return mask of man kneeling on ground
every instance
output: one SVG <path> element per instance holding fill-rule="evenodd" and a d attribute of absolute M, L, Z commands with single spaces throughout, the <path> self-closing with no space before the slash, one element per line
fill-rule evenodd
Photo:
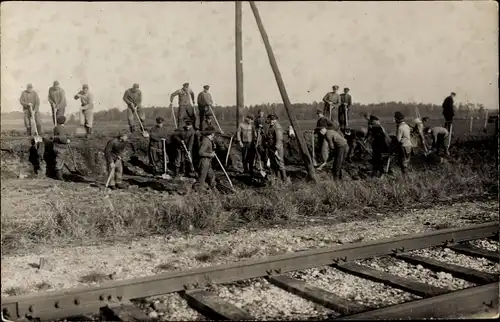
<path fill-rule="evenodd" d="M 118 136 L 108 141 L 105 150 L 105 156 L 107 163 L 107 167 L 108 173 L 112 173 L 111 178 L 109 184 L 109 189 L 122 189 L 126 187 L 122 183 L 123 167 L 122 160 L 123 156 L 127 143 L 128 137 L 126 131 L 121 131 Z"/>
<path fill-rule="evenodd" d="M 210 126 L 203 131 L 201 133 L 203 137 L 199 151 L 199 167 L 198 184 L 201 189 L 205 188 L 205 184 L 207 181 L 211 188 L 215 187 L 215 177 L 214 173 L 212 169 L 212 158 L 216 156 L 214 149 L 213 142 L 215 135 L 215 129 Z"/>
<path fill-rule="evenodd" d="M 58 116 L 57 119 L 57 124 L 53 131 L 53 147 L 55 158 L 55 171 L 54 171 L 56 179 L 63 181 L 63 170 L 65 163 L 65 158 L 66 152 L 68 147 L 67 146 L 70 142 L 66 135 L 66 130 L 64 126 L 66 120 L 65 116 Z"/>

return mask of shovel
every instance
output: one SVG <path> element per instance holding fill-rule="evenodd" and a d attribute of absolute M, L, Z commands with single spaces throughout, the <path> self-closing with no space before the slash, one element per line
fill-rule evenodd
<path fill-rule="evenodd" d="M 317 164 L 315 152 L 315 137 L 314 132 L 313 130 L 311 142 L 312 144 L 312 150 L 313 166 L 316 167 L 317 165 Z"/>
<path fill-rule="evenodd" d="M 215 155 L 215 157 L 223 171 L 230 185 L 233 192 L 235 192 L 235 190 L 231 180 L 225 169 L 217 155 Z"/>
<path fill-rule="evenodd" d="M 228 148 L 226 156 L 225 165 L 227 166 L 228 161 L 230 152 L 231 149 L 234 136 L 231 136 L 230 142 Z"/>
<path fill-rule="evenodd" d="M 193 172 L 195 172 L 194 166 L 193 163 L 191 156 L 191 155 L 185 144 L 183 140 L 182 139 L 181 143 L 186 152 L 190 163 L 192 173 Z"/>
<path fill-rule="evenodd" d="M 452 124 L 450 124 L 449 138 L 448 140 L 447 147 L 448 152 L 451 144 L 452 130 Z"/>
<path fill-rule="evenodd" d="M 177 120 L 176 117 L 174 109 L 174 108 L 171 104 L 172 115 L 174 122 L 175 127 L 178 128 Z"/>
<path fill-rule="evenodd" d="M 258 153 L 257 148 L 255 152 L 256 154 L 256 162 L 255 160 L 254 165 L 255 167 L 255 163 L 258 162 L 259 166 L 259 172 L 262 177 L 265 178 L 267 175 L 266 171 L 263 170 L 262 163 L 259 152 Z"/>
<path fill-rule="evenodd" d="M 161 138 L 163 149 L 164 167 L 164 172 L 161 177 L 164 179 L 168 179 L 172 178 L 167 174 L 167 158 L 166 143 L 166 139 Z"/>
<path fill-rule="evenodd" d="M 32 106 L 29 106 L 31 119 L 33 124 L 34 124 L 35 135 L 34 138 L 35 143 L 41 143 L 43 141 L 41 137 L 39 135 L 37 126 L 34 115 L 33 111 Z"/>
<path fill-rule="evenodd" d="M 317 171 L 321 171 L 322 170 L 324 166 L 326 166 L 328 162 L 326 161 L 322 163 L 317 169 Z"/>
<path fill-rule="evenodd" d="M 134 109 L 134 112 L 139 122 L 142 132 L 143 137 L 147 138 L 148 136 L 149 138 L 149 134 L 144 128 L 140 118 L 137 112 L 137 108 L 136 107 L 132 109 Z"/>
<path fill-rule="evenodd" d="M 214 112 L 213 111 L 211 106 L 209 106 L 209 108 L 211 112 L 218 127 L 222 135 L 224 132 L 219 124 L 219 123 L 216 117 Z M 226 163 L 227 165 L 227 162 Z"/>
<path fill-rule="evenodd" d="M 53 121 L 55 127 L 57 124 L 57 116 L 56 118 L 57 108 L 54 106 L 52 107 L 53 111 Z"/>

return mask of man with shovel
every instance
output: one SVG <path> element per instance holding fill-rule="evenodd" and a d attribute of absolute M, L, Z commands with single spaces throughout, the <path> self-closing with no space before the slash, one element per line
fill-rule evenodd
<path fill-rule="evenodd" d="M 195 101 L 195 97 L 194 93 L 190 87 L 189 88 L 190 83 L 184 83 L 182 88 L 177 90 L 171 94 L 170 99 L 170 108 L 172 108 L 174 98 L 178 95 L 178 103 L 179 103 L 177 119 L 180 121 L 186 118 L 190 120 L 191 124 L 196 124 L 196 117 L 193 105 Z"/>
<path fill-rule="evenodd" d="M 57 125 L 57 118 L 65 115 L 65 109 L 67 105 L 65 94 L 65 92 L 59 85 L 59 81 L 54 81 L 53 86 L 49 88 L 48 95 L 48 100 L 51 106 L 54 123 L 54 125 Z"/>
<path fill-rule="evenodd" d="M 411 130 L 409 125 L 405 121 L 404 115 L 401 112 L 397 111 L 394 116 L 396 124 L 397 124 L 396 139 L 399 145 L 398 158 L 399 164 L 401 168 L 403 175 L 406 175 L 410 162 L 411 152 L 412 154 Z"/>
<path fill-rule="evenodd" d="M 242 157 L 243 169 L 244 173 L 248 173 L 253 178 L 253 167 L 255 155 L 255 129 L 253 123 L 253 116 L 247 115 L 244 120 L 244 122 L 240 123 L 237 132 L 237 140 L 242 150 Z"/>
<path fill-rule="evenodd" d="M 122 159 L 127 143 L 128 137 L 126 131 L 120 131 L 118 136 L 108 141 L 104 152 L 107 164 L 107 169 L 109 174 L 108 181 L 108 187 L 113 190 L 116 189 L 122 189 L 126 187 L 122 183 L 123 168 Z"/>
<path fill-rule="evenodd" d="M 330 151 L 333 151 L 333 161 L 332 172 L 334 180 L 338 180 L 342 179 L 342 169 L 348 150 L 348 143 L 346 139 L 338 132 L 334 130 L 334 126 L 331 125 L 326 127 L 324 126 L 319 129 L 319 133 L 324 136 L 324 138 L 328 145 Z"/>
<path fill-rule="evenodd" d="M 123 99 L 127 105 L 127 115 L 130 132 L 133 133 L 136 131 L 135 120 L 136 116 L 143 125 L 145 120 L 145 115 L 144 111 L 141 106 L 142 100 L 142 93 L 139 88 L 139 84 L 135 83 L 132 88 L 127 89 L 124 94 Z"/>
<path fill-rule="evenodd" d="M 372 157 L 371 161 L 372 165 L 372 177 L 379 177 L 386 173 L 386 166 L 390 161 L 390 153 L 391 141 L 384 129 L 380 123 L 379 118 L 371 114 L 369 118 L 370 126 L 368 132 L 367 137 L 371 138 L 372 153 Z"/>
<path fill-rule="evenodd" d="M 191 161 L 193 156 L 192 151 L 194 143 L 195 136 L 195 132 L 192 127 L 191 121 L 187 118 L 184 122 L 184 127 L 182 130 L 178 129 L 173 133 L 172 138 L 172 142 L 176 150 L 176 156 L 174 161 L 175 167 L 175 177 L 179 177 L 181 174 L 181 170 L 183 166 L 184 170 L 185 176 L 189 177 L 192 170 L 194 170 L 194 166 Z"/>
<path fill-rule="evenodd" d="M 168 163 L 168 157 L 165 150 L 166 148 L 167 130 L 164 126 L 164 118 L 160 117 L 156 117 L 156 124 L 150 131 L 150 137 L 149 150 L 149 160 L 153 171 L 153 175 L 160 175 L 165 174 L 165 159 Z"/>
<path fill-rule="evenodd" d="M 324 140 L 324 136 L 319 134 L 319 129 L 324 128 L 322 127 L 328 128 L 326 127 L 332 126 L 333 128 L 334 123 L 329 119 L 325 117 L 324 113 L 319 109 L 316 112 L 318 119 L 316 124 L 316 128 L 315 133 L 317 134 L 318 140 L 318 145 L 320 149 L 323 163 L 328 161 L 329 156 L 329 152 L 328 143 Z"/>
<path fill-rule="evenodd" d="M 331 120 L 333 120 L 332 110 L 337 109 L 340 105 L 340 97 L 338 93 L 337 92 L 339 88 L 339 86 L 335 85 L 332 88 L 332 92 L 328 92 L 323 98 L 324 106 L 323 114 L 329 118 Z"/>
<path fill-rule="evenodd" d="M 352 98 L 350 94 L 349 93 L 349 88 L 344 88 L 344 93 L 340 95 L 340 99 L 341 103 L 339 107 L 338 118 L 338 119 L 340 126 L 340 130 L 343 131 L 346 129 L 348 121 L 349 115 L 349 110 L 352 104 Z"/>
<path fill-rule="evenodd" d="M 442 113 L 445 119 L 445 123 L 444 127 L 449 131 L 450 131 L 453 121 L 454 115 L 454 99 L 456 95 L 456 93 L 455 92 L 451 92 L 451 93 L 448 97 L 447 96 L 443 102 L 442 107 L 443 111 Z"/>
<path fill-rule="evenodd" d="M 215 129 L 211 126 L 202 131 L 201 133 L 203 137 L 198 154 L 200 159 L 198 169 L 198 184 L 199 188 L 204 189 L 207 182 L 211 188 L 215 187 L 216 182 L 214 173 L 212 169 L 212 160 L 216 155 L 213 145 L 213 141 L 215 136 Z"/>
<path fill-rule="evenodd" d="M 211 94 L 209 92 L 210 87 L 209 85 L 205 85 L 202 92 L 200 92 L 197 98 L 198 107 L 199 115 L 199 128 L 202 132 L 204 128 L 202 128 L 204 121 L 205 118 L 210 111 L 211 107 L 213 106 L 213 102 Z"/>
<path fill-rule="evenodd" d="M 287 176 L 284 161 L 283 133 L 281 125 L 277 122 L 278 118 L 275 114 L 268 115 L 269 125 L 264 134 L 263 142 L 264 146 L 267 151 L 267 155 L 270 160 L 271 166 L 272 171 L 273 170 L 274 174 L 279 176 L 283 182 L 287 182 L 290 180 Z"/>
<path fill-rule="evenodd" d="M 28 84 L 26 90 L 21 93 L 20 100 L 20 104 L 22 105 L 24 114 L 24 123 L 27 130 L 27 135 L 30 136 L 32 135 L 32 126 L 31 124 L 33 118 L 34 122 L 37 129 L 37 135 L 41 134 L 42 129 L 41 126 L 41 122 L 39 112 L 39 108 L 40 102 L 38 94 L 33 90 L 32 84 Z"/>
<path fill-rule="evenodd" d="M 85 127 L 86 131 L 86 135 L 88 138 L 91 134 L 92 136 L 93 116 L 94 99 L 93 94 L 89 93 L 89 88 L 87 84 L 84 84 L 81 91 L 77 93 L 74 97 L 75 100 L 79 99 L 81 100 L 80 117 L 80 125 Z"/>
<path fill-rule="evenodd" d="M 55 159 L 55 169 L 54 173 L 57 180 L 63 181 L 63 169 L 65 165 L 66 152 L 68 151 L 68 146 L 70 142 L 70 138 L 67 138 L 66 130 L 64 125 L 66 120 L 65 116 L 59 116 L 57 119 L 57 124 L 53 131 L 53 138 L 52 140 L 53 144 L 53 148 Z"/>

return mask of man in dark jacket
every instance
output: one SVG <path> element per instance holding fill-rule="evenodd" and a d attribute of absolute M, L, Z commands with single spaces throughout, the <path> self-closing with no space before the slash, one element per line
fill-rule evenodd
<path fill-rule="evenodd" d="M 192 153 L 195 137 L 195 132 L 192 126 L 191 120 L 187 118 L 184 121 L 184 126 L 182 130 L 180 129 L 176 130 L 172 136 L 172 142 L 176 150 L 176 156 L 174 161 L 175 167 L 175 176 L 178 177 L 181 175 L 182 170 L 184 170 L 185 176 L 188 177 L 190 176 L 191 168 L 193 166 L 190 162 L 190 157 L 192 161 L 193 153 Z"/>
<path fill-rule="evenodd" d="M 198 154 L 200 158 L 198 167 L 199 171 L 198 176 L 198 183 L 200 188 L 204 188 L 207 181 L 208 181 L 210 187 L 213 188 L 216 182 L 214 173 L 211 166 L 213 157 L 215 157 L 215 153 L 213 143 L 214 138 L 215 134 L 215 129 L 210 126 L 200 133 L 204 136 L 201 143 Z"/>
<path fill-rule="evenodd" d="M 451 96 L 446 97 L 442 105 L 443 111 L 443 115 L 445 119 L 445 123 L 444 127 L 449 131 L 450 131 L 453 120 L 454 114 L 454 99 L 457 93 L 453 92 L 449 95 Z"/>
<path fill-rule="evenodd" d="M 33 90 L 32 84 L 28 84 L 26 90 L 21 93 L 20 102 L 23 108 L 24 116 L 24 123 L 27 130 L 28 137 L 32 135 L 32 127 L 31 122 L 34 117 L 36 128 L 39 136 L 42 134 L 41 120 L 40 118 L 39 109 L 40 101 L 37 92 Z"/>
<path fill-rule="evenodd" d="M 142 100 L 142 93 L 139 88 L 139 84 L 133 84 L 133 87 L 126 90 L 124 94 L 123 99 L 127 105 L 127 116 L 131 134 L 134 133 L 136 129 L 135 123 L 136 113 L 143 125 L 145 120 L 145 115 L 144 111 L 141 106 Z"/>
<path fill-rule="evenodd" d="M 112 176 L 108 187 L 111 189 L 121 189 L 125 187 L 122 184 L 123 167 L 122 160 L 127 144 L 128 137 L 126 131 L 121 131 L 118 136 L 108 141 L 104 152 L 107 164 L 108 173 L 114 172 Z"/>
<path fill-rule="evenodd" d="M 326 117 L 322 111 L 318 109 L 316 112 L 318 119 L 316 124 L 316 128 L 315 133 L 317 134 L 318 142 L 317 146 L 318 146 L 321 152 L 322 160 L 323 163 L 328 161 L 329 156 L 329 152 L 328 143 L 324 140 L 325 136 L 319 134 L 320 129 L 324 127 L 324 128 L 333 127 L 334 125 L 333 121 L 332 121 Z"/>
<path fill-rule="evenodd" d="M 340 99 L 341 103 L 339 107 L 338 119 L 341 131 L 345 131 L 349 117 L 349 111 L 352 104 L 352 98 L 350 94 L 349 93 L 349 88 L 344 88 L 344 93 L 340 95 Z"/>
<path fill-rule="evenodd" d="M 67 105 L 65 94 L 65 92 L 59 85 L 59 81 L 54 81 L 53 86 L 49 88 L 48 95 L 48 100 L 52 108 L 53 119 L 57 122 L 57 118 L 65 115 L 65 109 Z"/>
<path fill-rule="evenodd" d="M 204 87 L 203 85 L 203 91 L 198 94 L 197 100 L 199 115 L 199 127 L 203 132 L 202 125 L 204 120 L 206 116 L 206 113 L 210 111 L 212 106 L 213 106 L 213 100 L 211 95 L 209 92 L 210 87 L 209 85 L 205 85 Z"/>
<path fill-rule="evenodd" d="M 380 176 L 386 172 L 385 166 L 390 156 L 391 139 L 389 138 L 381 124 L 378 117 L 371 115 L 369 121 L 370 119 L 370 127 L 368 131 L 367 137 L 371 138 L 372 154 L 372 159 L 371 161 L 373 169 L 372 172 L 372 176 Z"/>
<path fill-rule="evenodd" d="M 57 124 L 53 131 L 53 147 L 55 159 L 55 169 L 54 173 L 57 180 L 63 180 L 63 170 L 65 163 L 65 158 L 67 150 L 67 145 L 71 142 L 67 137 L 66 130 L 64 126 L 66 120 L 65 116 L 59 116 L 57 119 Z"/>
<path fill-rule="evenodd" d="M 254 126 L 256 138 L 255 143 L 258 156 L 256 155 L 259 160 L 263 165 L 267 167 L 268 158 L 267 155 L 267 151 L 263 146 L 262 140 L 263 138 L 264 132 L 266 125 L 266 119 L 264 116 L 264 111 L 260 110 L 259 110 L 257 115 L 255 118 L 254 122 Z"/>
<path fill-rule="evenodd" d="M 274 113 L 268 116 L 269 121 L 269 125 L 266 130 L 263 139 L 264 146 L 266 150 L 271 163 L 271 168 L 275 174 L 279 175 L 283 182 L 289 182 L 289 178 L 287 176 L 284 161 L 283 131 L 281 125 L 277 122 L 278 118 Z"/>
<path fill-rule="evenodd" d="M 149 147 L 149 160 L 153 171 L 153 175 L 161 175 L 164 171 L 164 153 L 166 153 L 163 148 L 167 145 L 164 146 L 164 142 L 167 138 L 167 130 L 164 126 L 164 119 L 161 117 L 156 117 L 156 125 L 150 130 L 149 135 L 150 140 Z M 168 161 L 168 156 L 166 155 L 167 163 Z"/>

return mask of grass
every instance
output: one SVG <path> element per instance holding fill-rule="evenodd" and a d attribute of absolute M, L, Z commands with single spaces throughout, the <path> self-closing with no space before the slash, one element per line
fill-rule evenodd
<path fill-rule="evenodd" d="M 294 183 L 292 189 L 274 186 L 259 189 L 245 188 L 235 193 L 225 195 L 214 192 L 199 194 L 190 192 L 178 203 L 165 202 L 166 195 L 125 192 L 109 196 L 116 208 L 111 212 L 104 205 L 104 195 L 76 187 L 74 192 L 61 189 L 57 194 L 49 190 L 46 195 L 39 197 L 45 199 L 45 209 L 22 216 L 2 214 L 1 243 L 3 253 L 28 249 L 36 244 L 54 245 L 59 244 L 91 243 L 118 238 L 127 238 L 169 234 L 174 231 L 188 232 L 194 228 L 194 232 L 208 232 L 217 233 L 231 229 L 251 226 L 285 224 L 299 220 L 304 216 L 319 217 L 326 216 L 340 222 L 374 218 L 377 209 L 399 208 L 420 204 L 431 204 L 454 195 L 480 195 L 486 192 L 497 193 L 498 187 L 495 164 L 481 164 L 475 168 L 465 164 L 446 164 L 436 170 L 429 170 L 410 173 L 406 181 L 399 177 L 376 180 L 361 180 L 340 182 L 324 181 L 314 185 L 299 181 Z M 209 261 L 218 254 L 200 254 L 198 260 Z"/>

